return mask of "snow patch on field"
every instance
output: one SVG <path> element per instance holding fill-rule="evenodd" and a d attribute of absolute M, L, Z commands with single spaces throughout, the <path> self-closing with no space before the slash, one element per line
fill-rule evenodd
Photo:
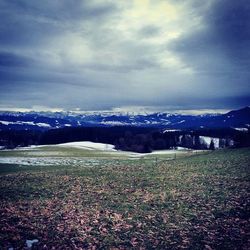
<path fill-rule="evenodd" d="M 91 150 L 110 151 L 118 151 L 116 150 L 115 150 L 115 146 L 111 144 L 99 143 L 100 142 L 82 141 L 78 141 L 76 142 L 69 142 L 57 144 L 43 145 L 33 145 L 26 147 L 19 147 L 11 150 L 29 150 L 41 148 L 46 147 L 63 147 L 68 148 L 66 147 L 73 148 L 78 148 L 87 150 Z M 10 151 L 9 150 L 5 150 L 8 151 Z"/>
<path fill-rule="evenodd" d="M 124 151 L 122 152 L 128 155 L 126 156 L 133 157 L 142 157 L 152 155 L 170 155 L 186 153 L 195 152 L 194 150 L 182 147 L 178 147 L 175 149 L 159 150 L 152 151 L 151 153 L 140 153 Z M 198 152 L 199 152 L 199 150 L 195 150 Z"/>
<path fill-rule="evenodd" d="M 0 163 L 5 164 L 13 164 L 25 166 L 83 166 L 88 167 L 99 166 L 102 164 L 103 160 L 95 159 L 91 159 L 84 157 L 4 157 L 0 158 Z"/>
<path fill-rule="evenodd" d="M 173 154 L 182 153 L 183 150 L 178 150 L 180 149 L 174 150 L 175 149 L 171 150 L 161 150 L 151 151 L 153 152 L 149 154 L 153 154 L 162 155 L 169 154 Z"/>
<path fill-rule="evenodd" d="M 125 159 L 141 159 L 142 157 L 149 156 L 155 157 L 158 155 L 171 155 L 187 153 L 194 152 L 193 150 L 185 148 L 179 147 L 175 149 L 171 150 L 157 150 L 150 153 L 138 153 L 126 151 L 119 151 L 114 149 L 114 145 L 108 144 L 97 143 L 89 142 L 72 142 L 70 143 L 66 143 L 54 145 L 42 146 L 36 146 L 28 147 L 23 150 L 23 155 L 21 156 L 0 157 L 0 164 L 14 164 L 20 166 L 60 166 L 87 167 L 104 166 L 112 164 L 113 160 L 117 157 L 119 157 L 118 163 L 125 157 Z M 102 150 L 104 153 L 103 157 L 70 156 L 66 158 L 64 151 L 51 151 L 51 152 L 47 150 L 43 151 L 42 147 L 47 147 L 49 146 L 58 146 L 58 149 L 63 148 L 68 148 L 72 147 L 79 148 L 85 150 Z M 105 158 L 105 152 L 109 152 L 107 158 Z M 20 152 L 23 148 L 19 148 Z M 13 152 L 16 150 L 14 148 Z M 39 150 L 37 151 L 37 147 Z"/>
<path fill-rule="evenodd" d="M 204 144 L 209 148 L 210 145 L 212 140 L 213 140 L 214 144 L 214 148 L 219 148 L 219 138 L 211 137 L 203 136 L 198 137 L 200 138 L 200 142 L 203 144 Z"/>
<path fill-rule="evenodd" d="M 67 147 L 71 147 L 84 149 L 89 150 L 93 150 L 110 151 L 116 151 L 115 148 L 115 146 L 111 144 L 98 143 L 89 141 L 81 141 L 77 142 L 73 142 L 58 144 L 54 146 Z"/>
<path fill-rule="evenodd" d="M 71 142 L 58 144 L 42 145 L 33 145 L 26 147 L 18 147 L 14 149 L 7 149 L 3 151 L 10 151 L 14 150 L 19 151 L 23 151 L 37 149 L 45 147 L 62 147 L 77 148 L 87 150 L 91 150 L 110 151 L 118 151 L 116 150 L 115 150 L 115 146 L 111 144 L 98 143 L 89 141 L 80 141 L 76 142 Z M 48 153 L 47 151 L 46 155 Z"/>

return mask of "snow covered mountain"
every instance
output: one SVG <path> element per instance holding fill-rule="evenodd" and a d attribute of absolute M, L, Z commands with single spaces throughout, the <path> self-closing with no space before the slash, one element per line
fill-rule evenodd
<path fill-rule="evenodd" d="M 241 129 L 246 131 L 250 126 L 250 107 L 246 107 L 242 109 L 231 111 L 225 114 L 192 115 L 172 114 L 168 113 L 136 114 L 117 112 L 89 112 L 78 114 L 80 113 L 68 112 L 18 112 L 0 112 L 0 129 L 3 130 L 10 129 L 25 130 L 29 129 L 38 130 L 45 130 L 57 128 L 72 127 L 94 127 L 127 126 L 152 127 L 169 129 L 208 128 L 225 128 L 231 127 L 239 130 Z"/>

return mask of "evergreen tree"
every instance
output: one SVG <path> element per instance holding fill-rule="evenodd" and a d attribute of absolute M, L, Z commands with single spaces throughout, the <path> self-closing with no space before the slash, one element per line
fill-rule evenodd
<path fill-rule="evenodd" d="M 209 149 L 211 150 L 215 150 L 215 147 L 213 139 L 212 139 L 210 143 Z"/>

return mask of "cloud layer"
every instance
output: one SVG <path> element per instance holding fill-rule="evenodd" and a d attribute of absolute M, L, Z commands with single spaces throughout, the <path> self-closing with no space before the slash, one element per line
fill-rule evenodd
<path fill-rule="evenodd" d="M 0 13 L 1 17 L 0 30 L 0 108 L 31 108 L 35 106 L 46 106 L 52 108 L 89 110 L 94 109 L 110 109 L 125 106 L 149 106 L 170 109 L 203 109 L 225 108 L 229 109 L 249 105 L 250 101 L 250 18 L 250 2 L 246 0 L 231 1 L 227 0 L 218 1 L 214 0 L 205 1 L 191 0 L 183 1 L 163 0 L 105 1 L 99 0 L 87 1 L 65 0 L 45 1 L 15 0 L 0 0 Z"/>

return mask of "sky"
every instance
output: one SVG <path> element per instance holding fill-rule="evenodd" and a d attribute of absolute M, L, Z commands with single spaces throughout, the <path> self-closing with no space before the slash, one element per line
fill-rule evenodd
<path fill-rule="evenodd" d="M 25 0 L 0 0 L 0 110 L 24 109 L 61 110 L 94 110 L 145 109 L 166 111 L 177 110 L 227 110 L 250 106 L 250 0 L 244 0 L 90 0 L 45 0 L 41 1 Z"/>

